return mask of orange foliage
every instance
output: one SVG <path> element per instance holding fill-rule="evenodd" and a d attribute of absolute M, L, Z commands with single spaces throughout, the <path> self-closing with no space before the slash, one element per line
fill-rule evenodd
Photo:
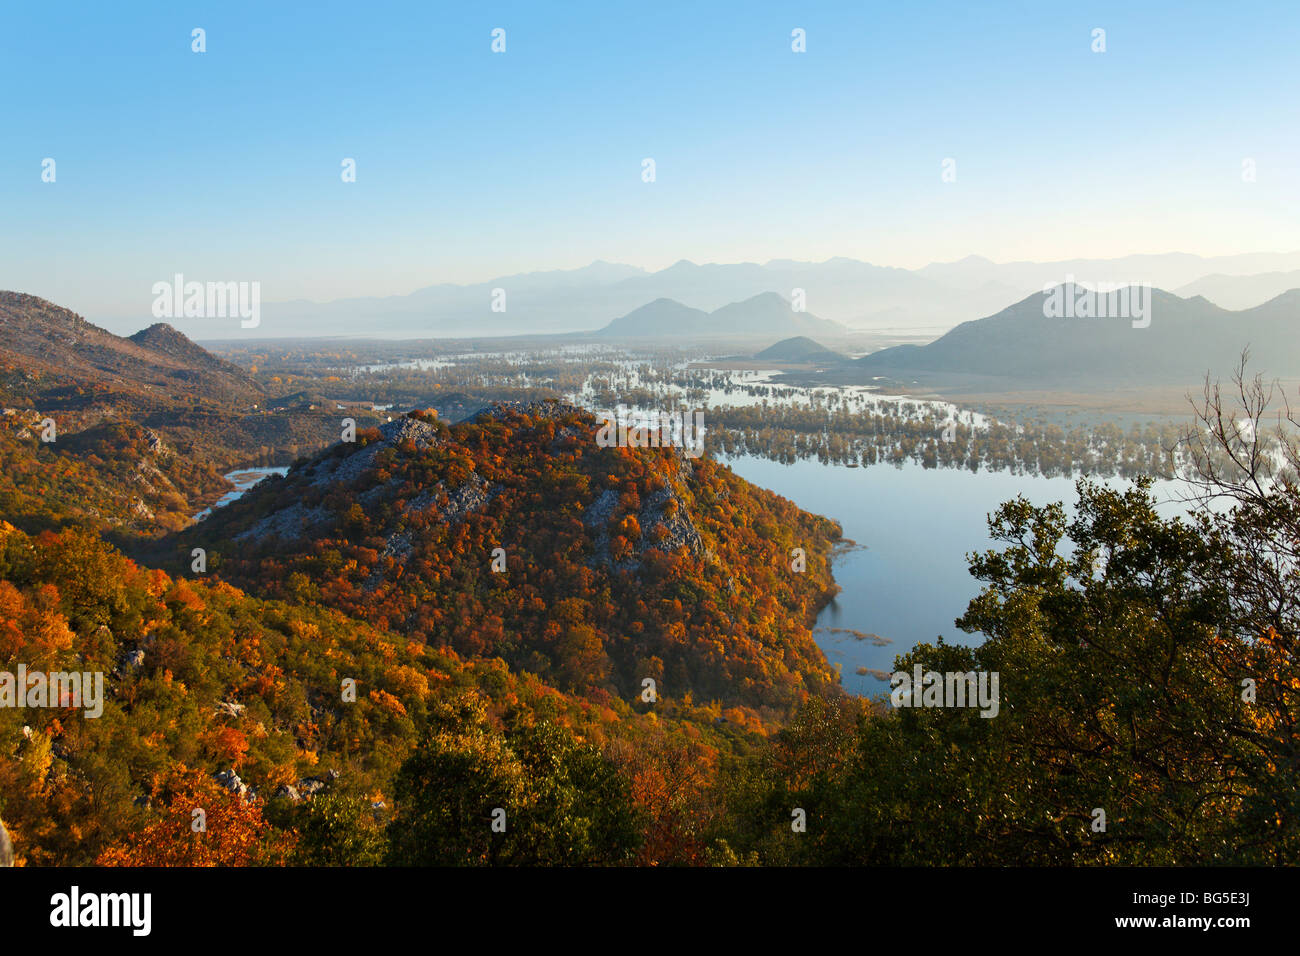
<path fill-rule="evenodd" d="M 283 864 L 294 842 L 291 836 L 275 830 L 263 818 L 260 806 L 224 790 L 201 771 L 180 770 L 167 780 L 162 789 L 166 804 L 162 817 L 121 844 L 104 850 L 96 861 L 102 866 L 238 866 Z M 203 832 L 195 832 L 198 825 L 195 810 L 203 810 Z"/>

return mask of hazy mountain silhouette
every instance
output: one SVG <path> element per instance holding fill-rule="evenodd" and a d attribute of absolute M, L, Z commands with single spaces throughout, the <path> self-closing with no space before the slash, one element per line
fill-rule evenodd
<path fill-rule="evenodd" d="M 708 313 L 769 291 L 790 300 L 801 289 L 809 312 L 852 328 L 928 329 L 938 332 L 981 315 L 988 315 L 1049 285 L 1066 282 L 1145 282 L 1159 288 L 1176 289 L 1215 273 L 1233 276 L 1300 269 L 1300 253 L 1262 254 L 1209 258 L 1179 253 L 1100 259 L 999 263 L 978 256 L 907 270 L 838 257 L 821 262 L 774 260 L 764 263 L 695 263 L 685 259 L 656 272 L 599 260 L 579 269 L 515 274 L 463 285 L 447 283 L 421 288 L 407 295 L 350 298 L 320 303 L 300 300 L 263 302 L 261 324 L 255 329 L 218 333 L 224 338 L 288 338 L 310 336 L 420 338 L 592 332 L 662 297 Z M 175 319 L 173 324 L 194 338 L 214 339 L 213 325 L 200 320 Z"/>
<path fill-rule="evenodd" d="M 1216 274 L 1205 276 L 1174 291 L 1185 299 L 1201 295 L 1223 308 L 1235 310 L 1248 309 L 1266 302 L 1292 289 L 1300 289 L 1300 269 L 1286 271 L 1270 272 L 1253 275 L 1232 275 Z"/>
<path fill-rule="evenodd" d="M 778 362 L 826 364 L 847 362 L 846 358 L 806 336 L 795 336 L 781 341 L 755 355 L 756 359 L 766 359 Z"/>
<path fill-rule="evenodd" d="M 843 326 L 808 313 L 794 311 L 790 302 L 775 293 L 762 293 L 744 301 L 731 303 L 708 313 L 684 305 L 671 299 L 661 298 L 614 321 L 599 332 L 603 336 L 626 338 L 673 338 L 722 336 L 726 337 L 780 335 L 798 331 L 808 331 L 828 335 L 843 335 L 848 331 Z"/>
<path fill-rule="evenodd" d="M 884 349 L 856 361 L 855 366 L 868 376 L 932 378 L 934 373 L 992 377 L 1017 385 L 1086 387 L 1108 385 L 1199 384 L 1207 371 L 1219 378 L 1230 372 L 1243 348 L 1249 347 L 1260 370 L 1270 375 L 1300 374 L 1300 290 L 1289 292 L 1253 309 L 1229 312 L 1201 297 L 1185 299 L 1158 289 L 1152 291 L 1149 327 L 1135 328 L 1130 318 L 1046 318 L 1043 304 L 1050 293 L 1037 293 L 990 317 L 964 323 L 926 346 L 907 345 Z M 1063 287 L 1068 295 L 1075 287 Z"/>

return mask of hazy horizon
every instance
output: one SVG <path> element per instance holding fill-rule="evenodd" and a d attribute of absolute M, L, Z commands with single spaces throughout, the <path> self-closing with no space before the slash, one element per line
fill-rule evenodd
<path fill-rule="evenodd" d="M 285 322 L 245 331 L 218 317 L 153 316 L 147 304 L 134 315 L 85 315 L 87 319 L 117 334 L 128 335 L 162 319 L 200 342 L 244 338 L 480 338 L 589 333 L 657 299 L 664 298 L 707 311 L 772 291 L 790 300 L 793 290 L 780 285 L 777 276 L 803 275 L 833 285 L 871 284 L 882 272 L 925 283 L 923 290 L 959 298 L 960 315 L 944 313 L 922 328 L 944 330 L 960 322 L 993 314 L 1048 286 L 1073 282 L 1089 287 L 1097 282 L 1144 283 L 1184 297 L 1201 294 L 1229 311 L 1252 307 L 1300 285 L 1300 251 L 1247 253 L 1229 257 L 1206 257 L 1180 250 L 1105 259 L 1025 260 L 997 262 L 977 253 L 912 269 L 837 255 L 818 262 L 782 257 L 759 262 L 697 262 L 683 258 L 659 269 L 600 259 L 569 269 L 541 269 L 474 280 L 428 283 L 409 290 L 333 299 L 308 298 L 274 300 L 261 293 L 261 306 Z M 619 290 L 599 319 L 583 322 L 581 308 L 572 322 L 558 327 L 537 321 L 538 296 L 542 297 L 541 313 L 559 304 L 602 302 L 603 290 Z M 511 314 L 491 315 L 492 326 L 469 326 L 463 331 L 447 327 L 446 310 L 459 313 L 457 321 L 474 324 L 476 311 L 489 313 L 497 282 L 509 293 L 524 292 L 529 305 L 512 307 Z M 829 317 L 855 331 L 915 326 L 915 321 L 851 321 L 820 297 L 817 285 L 809 285 L 807 311 Z M 317 315 L 367 324 L 363 329 L 304 331 L 300 323 Z M 730 294 L 720 290 L 735 289 L 734 273 L 772 273 L 772 278 L 753 278 L 747 290 Z M 427 332 L 409 328 L 411 317 L 424 311 L 433 315 Z M 691 274 L 680 292 L 672 285 L 659 289 L 656 280 L 668 282 L 684 269 Z M 912 287 L 906 287 L 923 309 L 928 301 Z M 192 274 L 180 274 L 185 283 L 202 280 Z M 47 298 L 39 289 L 14 289 Z M 175 284 L 174 274 L 159 281 Z"/>

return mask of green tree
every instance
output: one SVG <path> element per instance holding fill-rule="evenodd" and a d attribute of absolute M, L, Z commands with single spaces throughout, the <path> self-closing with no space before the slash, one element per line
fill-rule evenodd
<path fill-rule="evenodd" d="M 297 831 L 298 841 L 290 861 L 295 865 L 318 866 L 376 866 L 382 864 L 386 848 L 384 829 L 378 825 L 368 801 L 361 796 L 343 793 L 327 792 L 300 803 L 284 822 Z"/>
<path fill-rule="evenodd" d="M 505 732 L 496 731 L 489 723 L 481 700 L 464 696 L 435 712 L 429 732 L 395 776 L 394 789 L 398 813 L 389 826 L 391 865 L 583 865 L 623 863 L 635 852 L 640 831 L 625 780 L 599 750 L 576 740 L 570 731 L 547 721 L 533 723 L 515 720 Z"/>

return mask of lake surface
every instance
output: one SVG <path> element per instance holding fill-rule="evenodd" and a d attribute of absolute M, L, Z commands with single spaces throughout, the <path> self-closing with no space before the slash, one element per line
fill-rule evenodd
<path fill-rule="evenodd" d="M 210 507 L 204 509 L 193 516 L 193 520 L 198 521 L 211 514 L 213 510 L 227 505 L 238 499 L 252 487 L 269 475 L 286 475 L 289 467 L 254 467 L 241 469 L 228 473 L 224 477 L 236 487 L 228 492 Z"/>
<path fill-rule="evenodd" d="M 842 593 L 819 615 L 814 636 L 832 664 L 840 664 L 843 686 L 851 692 L 871 696 L 887 691 L 888 683 L 856 672 L 859 666 L 891 673 L 895 656 L 941 635 L 950 643 L 974 645 L 983 638 L 957 630 L 953 622 L 979 592 L 981 584 L 969 575 L 966 554 L 993 548 L 985 518 L 1003 502 L 1021 493 L 1037 506 L 1060 500 L 1070 507 L 1075 500 L 1074 479 L 948 469 L 926 469 L 914 463 L 852 468 L 809 460 L 787 465 L 751 456 L 720 458 L 747 480 L 792 500 L 803 509 L 839 520 L 845 536 L 861 546 L 836 558 L 832 570 Z M 1162 514 L 1174 515 L 1185 509 L 1174 497 L 1180 486 L 1164 480 L 1153 487 Z M 877 635 L 891 642 L 880 647 L 873 639 L 860 639 L 848 631 Z M 1128 485 L 1119 479 L 1104 482 L 1114 488 Z"/>

